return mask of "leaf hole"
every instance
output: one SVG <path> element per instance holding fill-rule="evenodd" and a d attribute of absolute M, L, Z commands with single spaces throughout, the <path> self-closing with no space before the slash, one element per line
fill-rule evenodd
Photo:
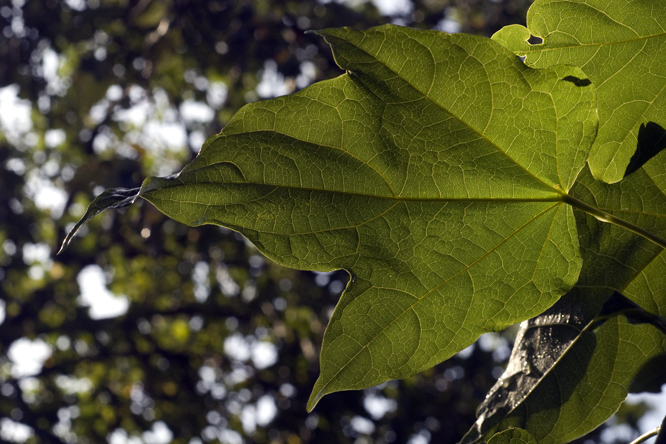
<path fill-rule="evenodd" d="M 529 39 L 526 41 L 532 45 L 539 45 L 543 43 L 543 39 L 540 37 L 531 35 Z"/>
<path fill-rule="evenodd" d="M 580 87 L 588 86 L 592 83 L 591 82 L 590 80 L 585 78 L 583 79 L 573 76 L 567 76 L 562 79 L 569 82 L 570 82 Z"/>

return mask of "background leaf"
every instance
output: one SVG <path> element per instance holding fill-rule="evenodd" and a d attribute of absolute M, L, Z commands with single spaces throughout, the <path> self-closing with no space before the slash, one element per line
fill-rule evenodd
<path fill-rule="evenodd" d="M 354 276 L 335 311 L 325 335 L 321 358 L 321 374 L 309 403 L 311 409 L 326 392 L 368 387 L 390 379 L 404 377 L 437 364 L 473 342 L 482 332 L 495 331 L 535 315 L 554 303 L 577 279 L 580 263 L 572 209 L 560 201 L 585 163 L 586 150 L 596 131 L 593 88 L 576 67 L 561 67 L 545 70 L 530 70 L 498 44 L 486 39 L 386 26 L 364 32 L 342 29 L 323 32 L 333 47 L 336 60 L 349 73 L 289 96 L 247 106 L 173 179 L 149 178 L 140 194 L 171 218 L 192 225 L 215 223 L 240 231 L 269 257 L 286 266 L 323 271 L 345 268 Z"/>
<path fill-rule="evenodd" d="M 623 290 L 623 294 L 645 309 L 662 317 L 666 317 L 666 275 L 666 253 L 662 250 L 646 267 L 642 268 L 634 280 Z M 647 163 L 640 172 L 640 176 L 635 178 L 631 177 L 631 183 L 640 181 L 646 189 L 658 189 L 660 193 L 652 192 L 646 196 L 646 207 L 650 202 L 650 207 L 645 209 L 641 215 L 641 219 L 651 226 L 651 230 L 666 237 L 666 216 L 663 212 L 666 204 L 666 172 L 663 167 L 666 162 L 666 153 L 662 152 Z M 639 196 L 634 193 L 632 201 L 637 201 Z M 642 192 L 641 188 L 635 192 Z"/>
<path fill-rule="evenodd" d="M 666 303 L 666 283 L 663 278 L 666 268 L 664 268 L 664 250 L 646 239 L 612 224 L 606 224 L 587 216 L 579 219 L 578 227 L 580 235 L 588 238 L 580 243 L 587 246 L 587 250 L 593 254 L 603 254 L 611 258 L 603 261 L 604 265 L 581 275 L 582 284 L 588 286 L 605 286 L 617 290 L 643 308 L 656 315 L 664 316 Z M 572 190 L 571 194 L 602 209 L 608 213 L 628 221 L 649 232 L 662 237 L 666 237 L 666 175 L 663 170 L 666 153 L 660 153 L 640 169 L 617 184 L 606 184 L 592 179 L 589 174 L 581 174 L 580 180 Z M 582 254 L 587 261 L 585 250 Z"/>
<path fill-rule="evenodd" d="M 512 24 L 492 36 L 518 54 L 527 56 L 525 62 L 532 67 L 545 67 L 560 64 L 571 64 L 581 67 L 597 87 L 600 127 L 589 160 L 595 178 L 608 182 L 617 182 L 624 177 L 638 146 L 641 150 L 628 171 L 637 170 L 635 163 L 646 160 L 666 146 L 666 78 L 663 74 L 663 61 L 666 57 L 666 2 L 647 0 L 536 0 L 527 13 L 527 28 Z M 541 37 L 544 43 L 531 45 L 527 42 L 530 35 Z"/>
<path fill-rule="evenodd" d="M 512 428 L 501 432 L 494 435 L 488 440 L 488 444 L 537 444 L 537 442 L 531 434 L 525 430 L 517 428 Z"/>
<path fill-rule="evenodd" d="M 516 337 L 510 359 L 503 374 L 489 392 L 477 411 L 478 420 L 461 442 L 466 443 L 476 442 L 502 428 L 496 427 L 518 407 L 532 396 L 532 392 L 557 365 L 562 356 L 569 351 L 572 345 L 579 337 L 585 326 L 596 316 L 607 294 L 599 291 L 582 295 L 576 288 L 564 296 L 553 306 L 540 315 L 521 324 Z"/>
<path fill-rule="evenodd" d="M 654 362 L 662 362 L 666 352 L 663 331 L 663 310 L 666 287 L 662 279 L 663 249 L 639 235 L 581 212 L 576 212 L 578 229 L 584 262 L 579 281 L 574 289 L 543 314 L 522 325 L 507 369 L 479 409 L 479 420 L 463 442 L 472 442 L 498 429 L 517 424 L 530 430 L 540 441 L 545 438 L 549 442 L 568 442 L 596 428 L 616 411 L 632 386 L 639 387 L 635 376 L 641 372 L 643 380 L 650 379 L 649 385 L 660 387 L 665 381 L 660 369 L 655 371 Z M 666 197 L 659 185 L 664 178 L 652 168 L 662 162 L 661 153 L 647 165 L 618 184 L 606 184 L 594 180 L 586 168 L 570 194 L 660 235 L 666 231 L 665 217 Z M 615 333 L 608 329 L 603 337 L 615 344 L 623 342 L 626 335 L 637 335 L 636 344 L 623 344 L 615 356 L 598 337 L 604 326 L 591 333 L 594 319 L 609 317 L 608 311 L 629 316 L 628 320 L 616 321 L 623 327 Z M 618 290 L 643 307 L 633 307 L 629 304 L 601 307 L 607 299 L 621 300 Z M 632 347 L 642 348 L 629 366 L 623 356 Z M 599 394 L 593 406 L 566 399 L 593 399 L 593 393 Z M 562 418 L 575 418 L 578 414 L 577 427 L 568 427 Z M 553 391 L 566 394 L 559 403 L 552 400 Z M 638 328 L 637 322 L 646 327 L 652 323 L 652 329 Z M 550 413 L 536 414 L 547 406 Z M 580 358 L 589 355 L 592 362 Z"/>
<path fill-rule="evenodd" d="M 665 353 L 666 342 L 663 333 L 650 324 L 633 325 L 622 316 L 615 316 L 596 328 L 587 327 L 554 369 L 544 378 L 527 399 L 516 408 L 500 423 L 499 428 L 520 426 L 532 433 L 539 443 L 566 443 L 589 432 L 608 419 L 617 409 L 627 395 L 627 388 L 642 365 L 650 359 Z"/>

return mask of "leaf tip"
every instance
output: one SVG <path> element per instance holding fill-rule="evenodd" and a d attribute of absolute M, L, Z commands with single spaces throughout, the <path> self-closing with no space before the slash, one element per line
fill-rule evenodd
<path fill-rule="evenodd" d="M 106 190 L 92 201 L 88 207 L 85 213 L 81 218 L 69 232 L 63 241 L 56 255 L 60 254 L 68 247 L 77 231 L 87 222 L 103 211 L 109 208 L 121 208 L 126 207 L 134 203 L 140 192 L 140 188 L 134 188 L 130 189 L 122 188 L 111 188 Z"/>
<path fill-rule="evenodd" d="M 315 408 L 318 403 L 324 396 L 331 392 L 326 390 L 326 384 L 322 380 L 321 374 L 314 386 L 306 407 L 307 411 L 310 412 Z"/>
<path fill-rule="evenodd" d="M 76 227 L 69 231 L 69 232 L 62 242 L 59 249 L 56 254 L 56 256 L 61 254 L 69 245 L 71 241 L 71 240 L 78 229 L 78 227 L 74 226 Z"/>
<path fill-rule="evenodd" d="M 312 412 L 318 403 L 324 395 L 323 391 L 319 390 L 321 391 L 315 392 L 314 389 L 307 403 L 306 409 L 308 413 Z"/>

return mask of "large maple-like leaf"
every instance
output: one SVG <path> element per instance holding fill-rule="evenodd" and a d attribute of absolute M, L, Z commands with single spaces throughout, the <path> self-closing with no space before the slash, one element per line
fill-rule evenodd
<path fill-rule="evenodd" d="M 599 103 L 599 132 L 590 155 L 590 165 L 595 178 L 608 182 L 618 182 L 629 172 L 634 171 L 641 162 L 666 147 L 666 73 L 663 62 L 666 57 L 666 0 L 536 0 L 527 13 L 527 28 L 515 24 L 504 28 L 492 37 L 517 53 L 525 56 L 527 65 L 540 68 L 560 64 L 571 64 L 581 67 L 596 86 Z M 527 42 L 531 35 L 543 38 L 543 43 L 531 45 Z"/>
<path fill-rule="evenodd" d="M 310 409 L 328 392 L 369 387 L 389 379 L 405 377 L 436 364 L 472 343 L 481 333 L 498 330 L 543 312 L 576 283 L 581 265 L 575 220 L 567 193 L 584 165 L 597 127 L 594 89 L 580 69 L 566 65 L 537 71 L 528 67 L 498 43 L 479 37 L 383 26 L 363 32 L 346 29 L 322 31 L 345 75 L 312 86 L 294 95 L 245 106 L 220 134 L 208 140 L 197 157 L 173 178 L 148 178 L 138 194 L 171 218 L 190 225 L 219 224 L 241 232 L 267 256 L 288 267 L 324 271 L 346 268 L 352 277 L 330 321 L 321 351 L 321 373 L 309 402 Z"/>

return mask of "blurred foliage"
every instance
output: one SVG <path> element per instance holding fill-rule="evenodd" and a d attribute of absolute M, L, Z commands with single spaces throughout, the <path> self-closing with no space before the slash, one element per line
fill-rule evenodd
<path fill-rule="evenodd" d="M 475 411 L 509 356 L 505 338 L 493 336 L 500 347 L 479 346 L 421 374 L 360 392 L 345 392 L 326 397 L 311 415 L 304 408 L 318 372 L 318 352 L 325 325 L 348 277 L 343 272 L 326 275 L 282 269 L 266 261 L 236 233 L 214 227 L 190 228 L 166 219 L 147 203 L 94 219 L 61 256 L 53 256 L 60 242 L 96 193 L 109 186 L 136 187 L 147 174 L 171 174 L 195 155 L 204 139 L 218 131 L 244 103 L 295 90 L 339 73 L 323 40 L 304 31 L 335 26 L 365 28 L 387 22 L 489 35 L 508 23 L 523 23 L 529 0 L 415 0 L 408 9 L 386 17 L 371 1 L 321 2 L 251 0 L 198 2 L 190 0 L 15 0 L 0 7 L 0 104 L 7 117 L 0 121 L 0 418 L 0 439 L 12 441 L 27 427 L 30 443 L 96 443 L 124 437 L 150 441 L 150 432 L 167 427 L 174 443 L 227 442 L 286 443 L 402 443 L 418 437 L 436 443 L 456 442 L 475 420 Z M 104 276 L 104 285 L 118 298 L 130 301 L 126 313 L 99 319 L 82 300 L 81 273 L 97 270 Z M 12 345 L 25 340 L 45 344 L 50 355 L 32 375 L 21 374 L 9 354 Z"/>

